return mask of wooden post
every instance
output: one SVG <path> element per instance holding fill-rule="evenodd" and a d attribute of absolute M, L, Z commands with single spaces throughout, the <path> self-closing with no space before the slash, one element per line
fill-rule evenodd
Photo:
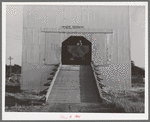
<path fill-rule="evenodd" d="M 10 77 L 11 75 L 11 61 L 13 58 L 11 56 L 7 59 L 10 60 Z"/>

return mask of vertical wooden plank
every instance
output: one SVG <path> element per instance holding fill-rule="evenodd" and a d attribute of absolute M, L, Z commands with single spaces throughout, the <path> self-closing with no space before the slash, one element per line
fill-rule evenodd
<path fill-rule="evenodd" d="M 26 5 L 24 6 L 23 7 L 23 14 L 24 12 L 23 17 L 24 21 L 23 24 L 24 22 L 23 26 L 29 28 L 33 28 L 35 26 L 34 23 L 34 6 L 30 5 Z"/>
<path fill-rule="evenodd" d="M 104 64 L 107 64 L 107 45 L 108 47 L 107 42 L 107 34 L 104 34 Z"/>
<path fill-rule="evenodd" d="M 99 62 L 99 60 L 98 55 L 99 57 L 98 53 L 99 53 L 97 48 L 99 48 L 99 43 L 98 45 L 96 40 L 97 38 L 97 34 L 92 34 L 92 38 L 91 42 L 92 46 L 92 51 L 91 49 L 92 53 L 92 61 L 95 63 Z"/>
<path fill-rule="evenodd" d="M 60 42 L 61 52 L 62 50 L 62 43 L 64 40 L 63 41 L 64 34 L 61 33 L 60 35 L 61 35 L 60 39 L 61 37 Z M 61 54 L 60 59 L 62 63 L 62 51 Z"/>
<path fill-rule="evenodd" d="M 31 19 L 29 20 L 31 20 L 29 26 L 31 28 L 35 28 L 36 27 L 35 22 L 35 14 L 36 10 L 35 12 L 35 6 L 32 5 L 30 11 L 29 15 L 30 13 L 29 17 L 30 16 Z"/>
<path fill-rule="evenodd" d="M 59 28 L 62 24 L 63 26 L 63 7 L 61 6 L 56 6 L 56 13 L 55 17 L 57 18 L 57 28 Z"/>
<path fill-rule="evenodd" d="M 107 36 L 107 64 L 113 63 L 112 62 L 113 47 L 114 45 L 113 44 L 113 35 L 111 34 L 106 34 Z"/>
<path fill-rule="evenodd" d="M 38 47 L 39 55 L 38 64 L 40 64 L 41 53 L 40 52 L 40 48 L 41 38 L 40 40 L 41 36 L 41 29 L 39 29 L 38 40 Z"/>
<path fill-rule="evenodd" d="M 117 63 L 117 52 L 116 47 L 117 49 L 116 40 L 116 31 L 114 29 L 113 34 L 113 41 L 112 39 L 113 43 L 113 51 L 112 60 L 113 64 Z"/>
<path fill-rule="evenodd" d="M 30 43 L 28 35 L 28 28 L 26 31 L 26 61 L 28 64 L 29 53 L 28 55 L 29 51 L 29 43 Z"/>
<path fill-rule="evenodd" d="M 24 85 L 26 81 L 25 80 L 25 68 L 24 64 L 26 63 L 22 62 L 22 71 L 21 80 L 22 78 L 21 83 L 21 89 L 24 89 Z"/>
<path fill-rule="evenodd" d="M 53 12 L 55 24 L 54 23 L 54 28 L 58 29 L 58 25 L 57 16 L 57 6 L 55 5 L 53 5 Z"/>
<path fill-rule="evenodd" d="M 103 6 L 101 10 L 102 10 L 100 14 L 101 18 L 100 24 L 101 22 L 100 28 L 105 29 L 106 27 L 106 7 Z"/>
<path fill-rule="evenodd" d="M 47 6 L 35 6 L 35 14 L 34 12 L 35 21 L 34 22 L 36 26 L 35 28 L 43 28 L 47 27 L 46 23 L 48 22 L 47 17 L 48 16 L 44 16 L 48 14 L 46 14 L 46 10 Z"/>
<path fill-rule="evenodd" d="M 23 27 L 23 33 L 22 46 L 22 62 L 21 67 L 22 65 L 21 71 L 22 75 L 21 76 L 21 89 L 23 89 L 24 85 L 23 85 L 25 81 L 24 80 L 24 74 L 23 76 L 24 72 L 24 63 L 26 59 L 25 54 L 26 49 L 25 44 L 25 29 Z M 24 16 L 24 12 L 23 15 Z M 23 17 L 23 18 L 24 18 L 25 17 Z"/>
<path fill-rule="evenodd" d="M 127 6 L 127 10 L 128 12 L 127 16 L 128 20 L 128 44 L 129 52 L 128 50 L 129 54 L 129 76 L 128 85 L 128 89 L 132 88 L 131 87 L 131 49 L 130 48 L 131 44 L 130 40 L 131 42 L 130 33 L 130 24 L 129 11 L 129 6 Z"/>
<path fill-rule="evenodd" d="M 113 26 L 114 19 L 113 15 L 114 17 L 113 12 L 113 6 L 109 7 L 110 9 L 109 8 L 110 12 L 110 23 L 111 23 L 109 28 L 114 29 Z"/>
<path fill-rule="evenodd" d="M 121 63 L 119 62 L 120 60 L 119 61 L 120 57 L 120 53 L 122 52 L 119 52 L 119 50 L 120 46 L 119 48 L 120 44 L 119 41 L 120 43 L 120 29 L 118 27 L 117 32 L 117 64 Z"/>
<path fill-rule="evenodd" d="M 34 45 L 34 51 L 33 53 L 34 57 L 33 55 L 34 64 L 38 64 L 39 62 L 39 30 L 34 30 L 33 37 L 34 37 L 33 41 L 34 39 L 34 43 L 33 47 Z"/>
<path fill-rule="evenodd" d="M 110 38 L 111 42 L 110 40 L 111 48 L 111 64 L 115 63 L 114 62 L 114 40 L 112 39 L 114 39 L 113 35 L 114 37 L 114 32 L 111 36 L 110 34 Z"/>
<path fill-rule="evenodd" d="M 26 7 L 28 6 L 24 5 L 23 8 L 23 30 L 26 26 L 27 28 L 27 8 Z"/>
<path fill-rule="evenodd" d="M 24 75 L 24 82 L 25 80 L 24 84 L 24 88 L 27 89 L 28 87 L 28 76 L 29 78 L 28 71 L 28 67 L 26 62 L 25 65 L 24 64 L 25 68 L 24 72 L 25 70 Z"/>
<path fill-rule="evenodd" d="M 55 46 L 56 58 L 58 63 L 60 63 L 61 50 L 60 45 L 60 41 L 61 37 L 59 33 L 57 33 L 56 36 L 56 41 L 54 42 L 56 42 Z"/>
<path fill-rule="evenodd" d="M 26 71 L 26 82 L 27 88 L 31 89 L 30 88 L 29 84 L 30 82 L 29 83 L 30 76 L 29 67 L 30 69 L 29 63 L 26 63 L 26 68 L 27 66 Z"/>
<path fill-rule="evenodd" d="M 100 40 L 100 49 L 99 47 L 101 54 L 102 63 L 104 66 L 105 62 L 105 45 L 106 41 L 105 43 L 106 39 L 105 41 L 105 35 L 104 34 L 100 34 L 100 38 L 99 36 Z"/>
<path fill-rule="evenodd" d="M 33 30 L 31 29 L 27 29 L 27 36 L 26 34 L 27 38 L 26 36 L 27 41 L 26 39 L 27 43 L 27 63 L 32 63 L 33 55 L 32 54 L 32 50 L 33 46 L 32 48 L 33 44 Z"/>
<path fill-rule="evenodd" d="M 123 50 L 122 48 L 123 55 L 122 58 L 123 62 L 121 63 L 125 64 L 125 56 L 124 58 L 125 52 L 125 45 L 124 41 L 125 43 L 124 34 L 124 28 L 122 31 L 122 46 Z"/>
<path fill-rule="evenodd" d="M 120 33 L 120 37 L 119 46 L 120 44 L 119 48 L 121 49 L 119 49 L 120 55 L 120 64 L 123 64 L 124 62 L 124 40 L 123 29 L 121 29 Z"/>
<path fill-rule="evenodd" d="M 102 10 L 103 12 L 103 7 L 99 7 L 98 5 L 98 9 L 99 13 L 98 12 L 99 16 L 99 19 L 98 24 L 99 22 L 98 27 L 99 28 L 101 28 L 102 30 L 103 20 L 103 14 Z"/>
<path fill-rule="evenodd" d="M 88 20 L 89 22 L 88 13 L 88 6 L 83 6 L 81 13 L 82 13 L 82 25 L 86 28 L 88 28 Z"/>
<path fill-rule="evenodd" d="M 54 32 L 53 36 L 52 45 L 52 50 L 53 54 L 52 52 L 53 60 L 53 64 L 56 63 L 57 63 L 56 54 L 55 48 L 56 44 L 56 34 Z"/>
<path fill-rule="evenodd" d="M 48 51 L 49 53 L 49 47 L 48 49 L 49 46 L 48 33 L 45 33 L 45 64 L 48 64 L 49 63 L 48 59 L 49 61 L 49 56 Z"/>
<path fill-rule="evenodd" d="M 47 8 L 45 12 L 47 17 L 46 17 L 48 22 L 47 23 L 47 27 L 44 28 L 50 27 L 52 28 L 56 28 L 56 21 L 55 10 L 54 5 L 51 6 L 47 6 Z"/>
<path fill-rule="evenodd" d="M 117 31 L 118 35 L 117 33 L 118 40 L 117 44 L 118 42 L 118 64 L 122 63 L 121 62 L 121 53 L 122 55 L 121 48 L 120 40 L 121 42 L 120 37 L 120 33 L 121 29 L 119 29 L 118 33 Z"/>
<path fill-rule="evenodd" d="M 116 8 L 116 23 L 115 21 L 116 25 L 116 28 L 118 29 L 122 28 L 121 27 L 119 23 L 120 18 L 118 13 L 120 13 L 120 10 L 118 5 Z M 119 10 L 119 11 L 118 12 L 118 10 Z"/>
<path fill-rule="evenodd" d="M 33 81 L 32 68 L 32 64 L 30 63 L 27 64 L 28 66 L 27 65 L 28 69 L 28 88 L 31 89 L 32 89 L 33 85 L 34 84 L 32 83 L 36 81 Z"/>
<path fill-rule="evenodd" d="M 106 47 L 107 45 L 106 52 L 107 50 L 106 54 L 107 53 L 106 59 L 107 57 L 107 61 L 106 64 L 110 64 L 110 59 L 111 55 L 110 57 L 111 53 L 110 51 L 111 49 L 110 43 L 111 39 L 110 41 L 110 35 L 108 34 L 106 34 L 106 40 L 107 38 L 106 43 Z"/>
<path fill-rule="evenodd" d="M 78 26 L 82 26 L 82 12 L 81 14 L 82 7 L 81 6 L 77 6 L 76 8 L 77 14 L 77 24 Z M 71 19 L 71 18 L 70 17 L 70 19 Z"/>
<path fill-rule="evenodd" d="M 115 63 L 119 64 L 119 52 L 120 54 L 119 49 L 119 35 L 120 37 L 119 33 L 120 29 L 118 27 L 116 31 L 117 32 L 116 35 L 116 53 L 117 51 L 116 56 L 117 54 L 116 58 L 117 56 L 117 62 Z"/>
<path fill-rule="evenodd" d="M 116 15 L 117 11 L 116 6 L 112 6 L 112 25 L 114 26 L 112 26 L 114 29 L 117 28 L 117 13 Z"/>
<path fill-rule="evenodd" d="M 100 18 L 101 20 L 100 13 L 100 8 L 97 6 L 95 6 L 95 26 L 96 24 L 95 29 L 100 28 Z"/>
<path fill-rule="evenodd" d="M 22 60 L 23 64 L 25 62 L 27 62 L 27 44 L 28 42 L 26 40 L 26 29 L 23 29 L 23 37 L 22 46 L 23 50 L 22 51 Z"/>
<path fill-rule="evenodd" d="M 94 10 L 93 6 L 89 6 L 88 9 L 88 21 L 89 19 L 88 27 L 89 29 L 93 29 L 94 28 L 93 24 L 94 25 L 93 21 L 94 23 Z"/>
<path fill-rule="evenodd" d="M 128 30 L 126 28 L 125 33 L 125 46 L 126 56 L 125 54 L 126 63 L 129 63 L 130 61 L 129 57 L 130 53 L 129 55 L 130 48 L 129 50 L 129 45 L 128 38 L 129 40 L 128 34 Z"/>
<path fill-rule="evenodd" d="M 51 60 L 52 56 L 51 51 L 51 39 L 50 41 L 51 37 L 50 34 L 47 34 L 47 39 L 48 51 L 47 49 L 48 55 L 48 62 L 46 63 L 51 64 Z"/>
<path fill-rule="evenodd" d="M 45 33 L 45 64 L 46 64 L 50 63 L 48 61 L 49 55 L 48 57 L 49 48 L 47 47 L 49 47 L 48 43 L 49 45 L 49 40 L 47 35 L 49 34 Z"/>
<path fill-rule="evenodd" d="M 124 29 L 129 28 L 129 15 L 128 6 L 126 6 L 122 7 L 123 14 L 122 12 L 123 18 L 123 25 L 122 26 Z"/>
<path fill-rule="evenodd" d="M 30 54 L 29 56 L 30 50 L 30 41 L 31 43 L 30 39 L 31 41 L 30 37 L 29 33 L 30 33 L 29 29 L 27 29 L 27 33 L 26 38 L 28 40 L 27 43 L 27 63 L 29 63 L 30 56 L 29 58 Z"/>
<path fill-rule="evenodd" d="M 97 28 L 97 23 L 96 22 L 97 21 L 97 18 L 96 18 L 96 6 L 93 6 L 93 22 L 92 23 L 93 23 L 93 27 L 95 29 Z M 94 22 L 94 23 L 93 22 Z"/>
<path fill-rule="evenodd" d="M 99 64 L 102 65 L 104 64 L 105 60 L 105 43 L 106 39 L 105 38 L 105 34 L 97 34 L 96 43 L 96 45 L 98 53 L 96 54 L 98 59 L 99 59 Z"/>
<path fill-rule="evenodd" d="M 39 63 L 42 64 L 45 58 L 45 33 L 40 33 L 39 44 L 39 52 L 40 56 L 39 59 Z"/>
<path fill-rule="evenodd" d="M 31 37 L 32 35 L 31 39 L 32 37 L 31 44 L 31 49 L 30 56 L 31 54 L 31 59 L 30 63 L 34 63 L 34 30 L 32 28 L 31 33 Z"/>
<path fill-rule="evenodd" d="M 73 16 L 71 24 L 72 22 L 71 26 L 72 25 L 78 26 L 78 12 L 79 12 L 77 8 L 77 6 L 73 6 L 72 10 L 73 12 Z"/>
<path fill-rule="evenodd" d="M 106 27 L 104 28 L 109 29 L 113 29 L 112 26 L 112 7 L 111 6 L 107 6 L 106 11 Z"/>
<path fill-rule="evenodd" d="M 63 9 L 63 15 L 64 13 L 63 18 L 64 25 L 66 25 L 67 26 L 72 24 L 69 22 L 73 20 L 74 24 L 76 23 L 76 19 L 74 18 L 70 19 L 70 15 L 69 17 L 70 13 L 72 13 L 72 16 L 77 16 L 76 13 L 76 9 L 75 11 L 76 7 L 72 6 L 73 7 L 68 6 L 64 6 Z M 72 8 L 72 10 L 69 9 Z"/>
<path fill-rule="evenodd" d="M 55 50 L 54 48 L 56 47 L 54 47 L 55 45 L 55 34 L 51 34 L 51 57 L 52 55 L 51 59 L 51 63 L 55 64 L 53 63 L 56 61 L 55 56 L 56 58 L 55 53 L 54 49 Z"/>

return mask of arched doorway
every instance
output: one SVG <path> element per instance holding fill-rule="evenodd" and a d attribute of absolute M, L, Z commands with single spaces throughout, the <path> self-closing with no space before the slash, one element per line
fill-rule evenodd
<path fill-rule="evenodd" d="M 87 40 L 87 39 L 82 36 L 70 36 L 69 38 L 62 42 L 62 64 L 69 65 L 89 65 L 91 61 L 91 42 Z"/>

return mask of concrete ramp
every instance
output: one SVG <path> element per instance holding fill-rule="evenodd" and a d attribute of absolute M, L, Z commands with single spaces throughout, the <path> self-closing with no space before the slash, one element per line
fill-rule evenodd
<path fill-rule="evenodd" d="M 59 72 L 54 84 L 52 90 L 50 94 L 47 102 L 50 103 L 101 103 L 102 101 L 102 100 L 99 95 L 98 89 L 97 88 L 95 79 L 90 65 L 62 65 Z"/>

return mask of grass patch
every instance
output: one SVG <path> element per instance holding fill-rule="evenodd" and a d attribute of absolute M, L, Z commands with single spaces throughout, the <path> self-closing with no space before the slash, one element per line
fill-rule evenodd
<path fill-rule="evenodd" d="M 36 108 L 39 106 L 40 106 L 45 103 L 44 102 L 43 100 L 42 102 L 42 98 L 46 96 L 44 95 L 40 95 L 39 93 L 31 91 L 19 91 L 21 92 L 14 93 L 10 93 L 6 92 L 5 95 L 5 111 L 8 112 L 20 112 L 25 111 L 25 112 L 34 110 Z"/>
<path fill-rule="evenodd" d="M 112 100 L 112 104 L 109 105 L 110 108 L 117 108 L 115 109 L 116 111 L 114 112 L 129 113 L 144 113 L 144 98 L 145 94 L 144 93 L 144 89 L 140 89 L 134 88 L 133 89 L 129 91 L 124 94 L 120 92 L 121 93 L 115 93 L 111 92 L 109 95 L 105 96 L 104 97 L 110 100 L 111 102 Z"/>

